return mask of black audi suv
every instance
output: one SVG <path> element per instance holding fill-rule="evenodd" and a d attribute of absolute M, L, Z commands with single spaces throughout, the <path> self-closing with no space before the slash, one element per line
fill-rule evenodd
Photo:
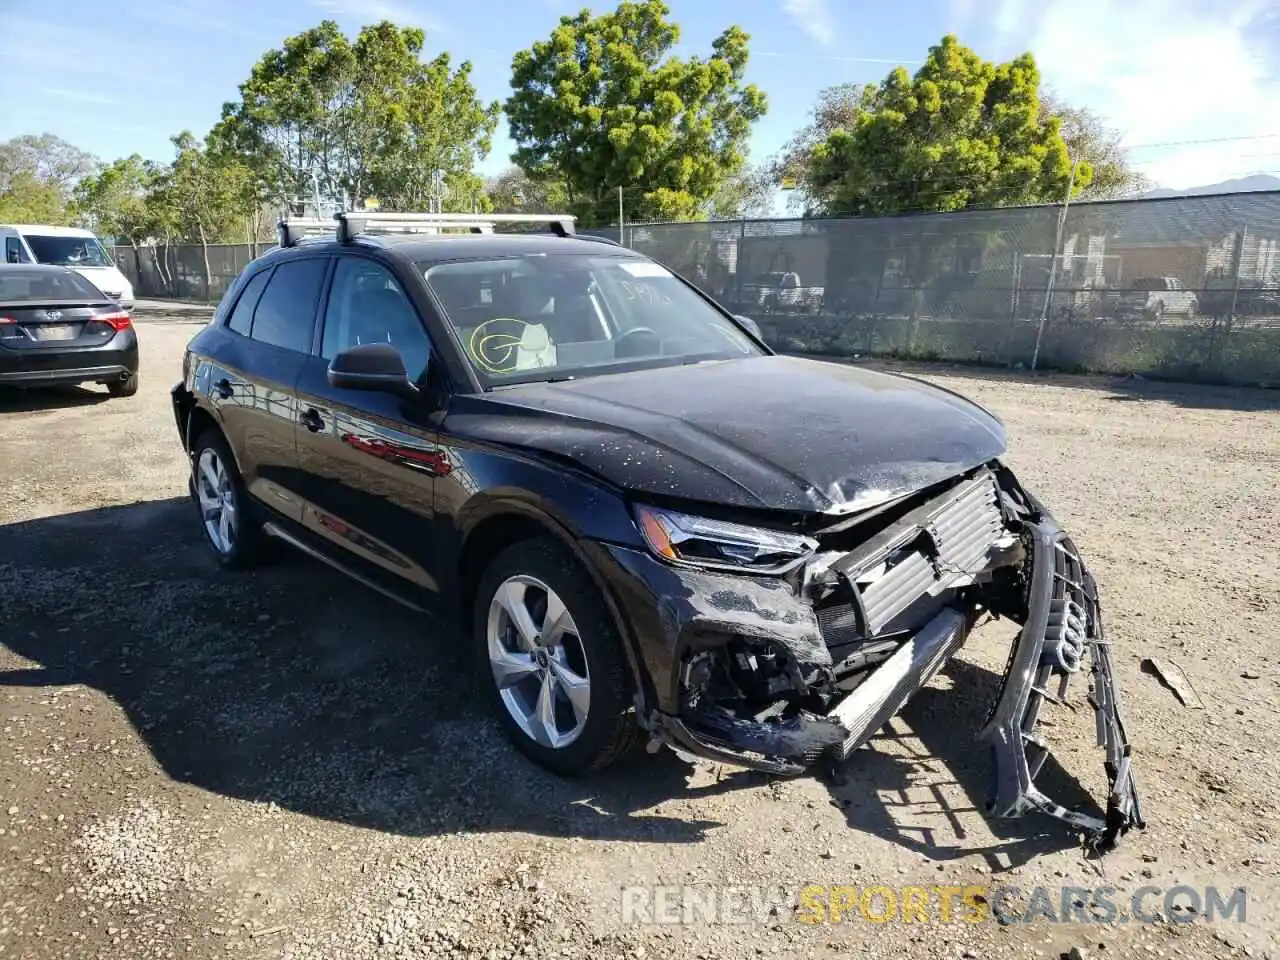
<path fill-rule="evenodd" d="M 139 345 L 130 313 L 73 270 L 61 266 L 26 264 L 0 264 L 0 386 L 55 386 L 94 382 L 106 385 L 112 397 L 127 397 L 138 392 Z"/>
<path fill-rule="evenodd" d="M 235 569 L 256 563 L 268 538 L 284 541 L 409 607 L 455 615 L 473 647 L 498 716 L 517 748 L 562 775 L 602 768 L 638 740 L 781 775 L 839 762 L 863 744 L 959 649 L 981 616 L 1007 616 L 1022 624 L 1003 685 L 979 736 L 994 752 L 993 816 L 1050 813 L 1108 845 L 1141 819 L 1095 586 L 1071 540 L 1004 464 L 1005 433 L 995 416 L 959 395 L 911 378 L 773 353 L 747 318 L 735 317 L 661 264 L 603 239 L 574 235 L 571 219 L 552 220 L 550 233 L 499 233 L 471 218 L 352 213 L 329 223 L 326 237 L 283 223 L 282 244 L 247 267 L 188 349 L 172 398 L 201 529 L 219 563 Z M 1041 708 L 1067 699 L 1067 681 L 1086 666 L 1110 783 L 1105 809 L 1064 808 L 1033 783 L 1050 749 L 1035 729 Z"/>

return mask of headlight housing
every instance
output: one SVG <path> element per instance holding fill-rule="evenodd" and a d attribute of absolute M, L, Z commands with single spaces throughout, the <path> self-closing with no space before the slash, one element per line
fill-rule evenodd
<path fill-rule="evenodd" d="M 817 542 L 811 538 L 796 534 L 694 516 L 667 509 L 638 505 L 634 508 L 637 524 L 650 550 L 658 556 L 671 562 L 720 569 L 767 574 L 783 574 L 801 563 L 817 549 Z"/>

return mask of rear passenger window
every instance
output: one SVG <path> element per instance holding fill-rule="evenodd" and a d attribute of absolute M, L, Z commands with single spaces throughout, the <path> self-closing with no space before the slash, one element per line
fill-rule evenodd
<path fill-rule="evenodd" d="M 285 261 L 277 267 L 260 298 L 255 311 L 251 333 L 252 339 L 301 353 L 310 353 L 315 312 L 328 262 L 325 258 Z"/>
<path fill-rule="evenodd" d="M 228 328 L 244 336 L 249 336 L 252 322 L 253 313 L 263 289 L 271 273 L 270 268 L 261 271 L 249 280 L 245 286 L 228 321 Z"/>

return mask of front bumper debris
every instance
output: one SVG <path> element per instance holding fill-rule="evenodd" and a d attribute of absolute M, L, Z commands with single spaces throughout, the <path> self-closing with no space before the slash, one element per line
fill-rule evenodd
<path fill-rule="evenodd" d="M 995 816 L 1016 817 L 1035 809 L 1085 831 L 1092 846 L 1101 851 L 1109 849 L 1133 827 L 1145 827 L 1131 763 L 1131 751 L 1119 705 L 1109 646 L 1104 633 L 1096 584 L 1069 538 L 1044 514 L 1038 523 L 1025 522 L 1031 549 L 1031 571 L 1026 619 L 1013 647 L 1002 689 L 978 738 L 992 745 L 995 765 L 995 787 L 989 810 Z M 1091 662 L 1092 688 L 1089 699 L 1095 713 L 1098 746 L 1105 748 L 1105 765 L 1109 786 L 1104 819 L 1062 807 L 1038 790 L 1033 781 L 1050 755 L 1047 744 L 1034 732 L 1043 703 L 1064 703 L 1070 678 L 1081 668 L 1086 648 Z"/>
<path fill-rule="evenodd" d="M 1131 827 L 1144 827 L 1107 641 L 1103 631 L 1096 585 L 1071 542 L 1046 512 L 1036 505 L 1007 518 L 1011 530 L 1021 529 L 1026 556 L 1021 568 L 1026 602 L 1000 611 L 1022 622 L 999 693 L 977 737 L 993 748 L 994 790 L 988 808 L 993 817 L 1016 817 L 1032 811 L 1048 814 L 1084 832 L 1092 848 L 1109 850 Z M 962 646 L 977 619 L 989 608 L 977 585 L 937 613 L 870 672 L 851 693 L 828 700 L 826 709 L 805 709 L 782 718 L 752 719 L 710 705 L 693 716 L 658 712 L 653 718 L 654 750 L 664 743 L 680 751 L 778 775 L 797 775 L 820 763 L 838 763 L 873 737 Z M 1098 744 L 1104 748 L 1109 790 L 1104 817 L 1061 806 L 1039 790 L 1034 782 L 1049 756 L 1048 746 L 1035 732 L 1042 703 L 1064 704 L 1070 677 L 1081 670 L 1087 653 L 1092 668 L 1089 701 L 1095 710 Z"/>

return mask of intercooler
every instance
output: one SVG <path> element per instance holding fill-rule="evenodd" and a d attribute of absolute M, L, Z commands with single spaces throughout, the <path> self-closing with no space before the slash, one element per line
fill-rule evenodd
<path fill-rule="evenodd" d="M 986 471 L 919 507 L 832 565 L 844 587 L 826 601 L 816 604 L 816 612 L 826 641 L 830 647 L 871 638 L 896 627 L 919 625 L 894 623 L 906 611 L 949 590 L 968 584 L 987 567 L 993 547 L 1013 540 L 1001 515 L 995 478 Z"/>

